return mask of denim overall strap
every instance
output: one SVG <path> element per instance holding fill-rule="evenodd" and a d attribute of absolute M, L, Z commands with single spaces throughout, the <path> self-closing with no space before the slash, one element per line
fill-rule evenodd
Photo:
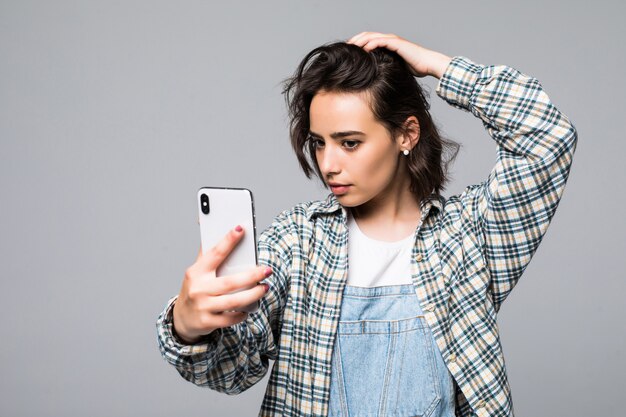
<path fill-rule="evenodd" d="M 361 287 L 346 285 L 344 289 L 339 322 L 332 357 L 329 417 L 391 416 L 398 417 L 430 416 L 454 417 L 454 381 L 445 364 L 424 317 L 412 284 L 372 287 Z"/>

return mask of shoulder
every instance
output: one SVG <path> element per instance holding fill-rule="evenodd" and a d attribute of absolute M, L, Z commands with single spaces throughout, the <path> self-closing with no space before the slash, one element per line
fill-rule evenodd
<path fill-rule="evenodd" d="M 314 218 L 317 214 L 329 212 L 336 208 L 333 204 L 333 200 L 330 196 L 323 199 L 315 199 L 297 203 L 290 207 L 281 211 L 275 215 L 270 224 L 261 234 L 258 241 L 273 241 L 299 239 L 299 237 L 311 230 Z"/>
<path fill-rule="evenodd" d="M 472 203 L 484 193 L 485 181 L 482 182 L 465 186 L 463 190 L 459 193 L 455 194 L 443 199 L 444 202 L 445 212 L 453 214 L 458 214 L 461 212 L 471 209 Z"/>
<path fill-rule="evenodd" d="M 465 233 L 476 233 L 478 230 L 480 217 L 479 212 L 481 203 L 484 199 L 484 195 L 488 192 L 486 181 L 468 185 L 460 192 L 446 197 L 438 196 L 439 206 L 439 211 L 437 214 L 437 221 L 442 228 L 447 230 L 448 234 L 454 231 L 459 231 Z"/>
<path fill-rule="evenodd" d="M 301 226 L 299 227 L 310 225 L 316 217 L 323 215 L 336 215 L 341 214 L 341 211 L 345 210 L 340 204 L 334 195 L 331 193 L 324 198 L 310 200 L 298 203 L 287 209 L 283 210 L 274 217 L 272 224 L 278 226 Z"/>

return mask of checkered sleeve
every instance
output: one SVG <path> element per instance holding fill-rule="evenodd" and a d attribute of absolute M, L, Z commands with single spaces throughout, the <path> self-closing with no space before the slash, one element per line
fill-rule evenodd
<path fill-rule="evenodd" d="M 217 329 L 193 345 L 184 344 L 176 335 L 173 328 L 172 310 L 177 297 L 172 297 L 157 319 L 157 339 L 162 358 L 175 367 L 182 377 L 198 386 L 202 386 L 231 395 L 241 393 L 261 380 L 268 370 L 269 359 L 276 360 L 283 311 L 286 297 L 288 281 L 288 245 L 285 241 L 286 232 L 282 229 L 287 217 L 283 211 L 259 237 L 257 246 L 258 264 L 272 267 L 273 274 L 264 280 L 270 287 L 268 292 L 259 301 L 259 309 L 251 314 L 242 322 L 229 327 Z"/>
<path fill-rule="evenodd" d="M 486 129 L 497 145 L 496 163 L 484 182 L 467 188 L 462 198 L 467 203 L 490 274 L 489 287 L 496 311 L 514 287 L 540 244 L 562 196 L 570 170 L 577 142 L 577 131 L 567 117 L 554 106 L 538 80 L 505 65 L 483 66 L 461 56 L 454 56 L 437 85 L 436 93 L 453 106 L 471 113 L 481 119 Z"/>

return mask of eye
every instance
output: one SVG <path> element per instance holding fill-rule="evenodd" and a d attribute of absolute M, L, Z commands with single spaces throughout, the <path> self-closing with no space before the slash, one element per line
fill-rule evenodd
<path fill-rule="evenodd" d="M 347 141 L 343 141 L 343 143 L 349 151 L 350 150 L 355 150 L 358 146 L 360 143 L 360 141 L 352 140 L 345 140 Z"/>
<path fill-rule="evenodd" d="M 317 149 L 325 144 L 324 143 L 322 140 L 316 138 L 310 137 L 309 136 L 309 140 L 311 144 L 311 146 L 315 149 Z"/>

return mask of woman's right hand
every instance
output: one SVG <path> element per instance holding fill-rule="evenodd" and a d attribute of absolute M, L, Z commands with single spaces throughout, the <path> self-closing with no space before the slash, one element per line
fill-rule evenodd
<path fill-rule="evenodd" d="M 245 320 L 248 316 L 248 312 L 233 311 L 244 307 L 258 300 L 264 296 L 268 288 L 267 284 L 255 285 L 273 273 L 271 268 L 266 266 L 257 266 L 245 271 L 232 275 L 216 277 L 216 269 L 226 258 L 241 239 L 245 231 L 236 228 L 228 232 L 220 242 L 203 255 L 201 247 L 194 264 L 187 268 L 179 295 L 175 302 L 173 310 L 173 320 L 174 330 L 179 339 L 186 343 L 191 344 L 197 342 L 200 338 L 216 329 L 228 327 Z"/>
<path fill-rule="evenodd" d="M 389 33 L 367 32 L 361 32 L 348 40 L 347 43 L 354 44 L 362 48 L 368 52 L 379 47 L 384 47 L 397 53 L 406 61 L 410 68 L 413 75 L 419 77 L 423 77 L 430 75 L 438 79 L 442 77 L 452 58 L 439 52 L 424 47 L 416 43 L 407 40 L 397 35 Z"/>

